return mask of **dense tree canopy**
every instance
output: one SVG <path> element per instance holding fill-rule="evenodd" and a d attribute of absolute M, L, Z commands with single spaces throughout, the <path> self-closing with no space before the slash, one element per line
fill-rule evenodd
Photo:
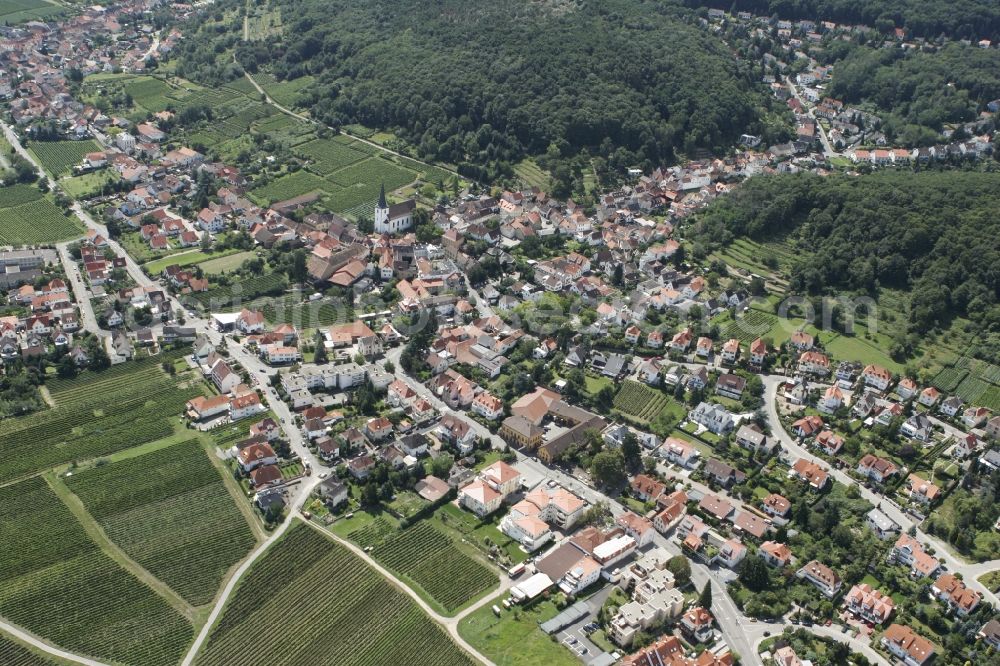
<path fill-rule="evenodd" d="M 620 149 L 622 160 L 657 164 L 677 153 L 705 148 L 722 150 L 745 131 L 761 132 L 758 110 L 770 100 L 754 91 L 749 63 L 739 64 L 723 43 L 690 23 L 690 15 L 676 5 L 648 0 L 583 0 L 559 2 L 460 0 L 421 0 L 391 4 L 357 0 L 277 0 L 286 29 L 280 41 L 239 45 L 237 59 L 249 72 L 265 67 L 281 80 L 311 74 L 318 78 L 303 98 L 315 116 L 334 126 L 351 123 L 393 128 L 428 158 L 459 164 L 489 165 L 495 175 L 526 154 L 553 152 L 566 156 L 588 147 L 608 158 Z"/>
<path fill-rule="evenodd" d="M 836 65 L 829 91 L 831 96 L 849 103 L 866 103 L 885 116 L 887 132 L 890 136 L 908 144 L 933 143 L 945 123 L 973 121 L 989 102 L 1000 98 L 1000 51 L 952 43 L 933 53 L 895 49 L 856 48 Z M 923 132 L 920 128 L 930 128 L 936 132 Z"/>
<path fill-rule="evenodd" d="M 758 15 L 770 16 L 775 15 L 784 19 L 808 19 L 861 24 L 887 31 L 895 27 L 904 27 L 914 36 L 933 38 L 943 34 L 955 38 L 988 38 L 996 40 L 1000 37 L 1000 5 L 994 0 L 683 0 L 690 6 L 707 6 L 727 10 L 748 11 Z"/>
<path fill-rule="evenodd" d="M 874 293 L 881 285 L 911 290 L 911 320 L 918 331 L 928 330 L 955 314 L 966 315 L 980 325 L 983 333 L 1000 330 L 1000 240 L 1000 174 L 960 172 L 879 172 L 866 177 L 799 175 L 764 176 L 751 179 L 730 196 L 716 200 L 694 225 L 694 238 L 706 245 L 726 244 L 735 237 L 746 236 L 760 240 L 787 236 L 799 251 L 800 261 L 792 268 L 791 285 L 797 291 L 816 294 L 832 290 L 854 290 Z"/>

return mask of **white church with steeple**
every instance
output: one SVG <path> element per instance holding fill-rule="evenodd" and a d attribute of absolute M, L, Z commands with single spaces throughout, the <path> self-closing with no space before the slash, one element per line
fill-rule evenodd
<path fill-rule="evenodd" d="M 413 225 L 413 212 L 415 208 L 415 203 L 412 199 L 390 206 L 387 202 L 383 183 L 381 187 L 378 201 L 376 205 L 374 216 L 374 232 L 381 234 L 392 234 L 407 230 Z"/>

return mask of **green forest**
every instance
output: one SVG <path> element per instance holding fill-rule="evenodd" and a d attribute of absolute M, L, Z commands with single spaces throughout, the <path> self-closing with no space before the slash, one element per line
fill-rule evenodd
<path fill-rule="evenodd" d="M 777 16 L 783 19 L 827 20 L 842 23 L 867 25 L 888 34 L 896 27 L 905 27 L 912 36 L 934 38 L 943 35 L 953 38 L 1000 40 L 1000 4 L 993 0 L 683 0 L 690 7 L 710 7 L 726 10 L 747 11 L 764 16 Z"/>
<path fill-rule="evenodd" d="M 939 132 L 946 123 L 973 121 L 990 101 L 1000 98 L 1000 51 L 951 43 L 934 53 L 888 49 L 856 48 L 835 66 L 829 94 L 848 103 L 863 103 L 874 107 L 885 119 L 884 129 L 889 138 L 908 145 L 928 145 L 939 141 Z"/>
<path fill-rule="evenodd" d="M 910 291 L 910 324 L 917 333 L 945 327 L 954 315 L 969 317 L 984 343 L 988 338 L 1000 343 L 1000 215 L 1000 174 L 963 172 L 880 172 L 859 178 L 845 175 L 824 177 L 808 174 L 761 176 L 749 180 L 728 197 L 720 198 L 699 215 L 691 234 L 700 253 L 744 236 L 759 240 L 784 239 L 796 247 L 800 258 L 791 271 L 790 286 L 797 293 L 863 292 L 875 295 L 882 286 Z"/>
<path fill-rule="evenodd" d="M 317 81 L 304 91 L 301 102 L 318 119 L 335 127 L 356 123 L 390 130 L 416 148 L 421 157 L 457 165 L 468 175 L 486 180 L 510 173 L 512 165 L 527 155 L 553 155 L 569 159 L 585 149 L 605 157 L 613 167 L 652 166 L 703 150 L 720 153 L 744 132 L 780 137 L 780 131 L 764 127 L 760 119 L 773 102 L 753 80 L 749 63 L 738 63 L 722 42 L 694 25 L 691 14 L 679 6 L 652 0 L 498 0 L 417 0 L 392 5 L 361 0 L 273 0 L 271 6 L 280 9 L 285 28 L 281 39 L 237 44 L 237 60 L 249 73 L 266 70 L 282 81 L 312 74 Z M 230 67 L 211 67 L 221 50 L 233 44 L 233 34 L 213 25 L 183 46 L 181 74 L 198 78 L 226 75 Z"/>

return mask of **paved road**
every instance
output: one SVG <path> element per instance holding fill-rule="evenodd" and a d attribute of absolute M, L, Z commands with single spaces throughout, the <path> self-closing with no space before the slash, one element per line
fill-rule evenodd
<path fill-rule="evenodd" d="M 923 532 L 915 521 L 893 501 L 860 485 L 843 471 L 832 467 L 800 445 L 798 441 L 787 433 L 781 423 L 777 409 L 777 390 L 785 378 L 777 375 L 762 376 L 765 387 L 766 413 L 772 433 L 778 437 L 783 447 L 795 456 L 807 459 L 822 466 L 836 480 L 844 485 L 857 487 L 862 497 L 877 507 L 906 531 L 914 527 L 918 540 L 930 544 L 934 549 L 936 556 L 942 559 L 949 570 L 962 574 L 966 584 L 980 592 L 985 599 L 1000 609 L 1000 602 L 995 594 L 976 579 L 978 575 L 1000 567 L 1000 559 L 977 565 L 959 560 L 951 551 L 949 546 L 934 537 Z"/>
<path fill-rule="evenodd" d="M 699 589 L 711 580 L 713 591 L 713 612 L 716 616 L 723 636 L 730 647 L 744 656 L 745 663 L 756 664 L 761 663 L 742 629 L 750 622 L 736 607 L 727 593 L 725 587 L 707 567 L 692 561 L 692 580 Z M 627 511 L 626 507 L 596 489 L 559 470 L 548 467 L 539 461 L 514 450 L 518 460 L 516 466 L 522 470 L 527 470 L 532 478 L 553 479 L 563 486 L 571 490 L 592 504 L 604 502 L 609 506 L 613 515 L 618 516 Z M 430 401 L 435 408 L 444 413 L 454 412 L 426 387 L 407 376 L 398 362 L 402 347 L 390 351 L 387 356 L 394 364 L 396 378 L 407 384 L 421 397 Z M 467 418 L 466 420 L 480 437 L 492 442 L 494 448 L 503 450 L 507 448 L 505 442 L 475 420 Z M 681 553 L 680 548 L 658 532 L 653 541 L 675 555 Z"/>
<path fill-rule="evenodd" d="M 66 274 L 70 282 L 80 313 L 81 324 L 84 329 L 98 336 L 107 337 L 111 336 L 111 332 L 100 328 L 89 297 L 89 292 L 80 272 L 79 265 L 72 257 L 68 248 L 71 243 L 76 241 L 69 242 L 61 243 L 56 246 L 63 264 Z"/>
<path fill-rule="evenodd" d="M 0 621 L 0 629 L 10 634 L 42 651 L 60 658 L 87 666 L 108 666 L 105 663 L 84 657 L 61 650 L 60 648 L 49 645 L 37 639 L 16 626 Z"/>
<path fill-rule="evenodd" d="M 843 155 L 833 149 L 823 128 L 815 117 L 812 104 L 808 102 L 801 96 L 797 86 L 791 78 L 786 76 L 785 81 L 794 96 L 800 103 L 806 111 L 807 115 L 812 119 L 815 124 L 823 149 L 824 156 L 828 158 L 838 157 Z"/>

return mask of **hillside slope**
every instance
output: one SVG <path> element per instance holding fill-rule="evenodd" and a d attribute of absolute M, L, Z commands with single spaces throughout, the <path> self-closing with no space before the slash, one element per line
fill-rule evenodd
<path fill-rule="evenodd" d="M 393 129 L 426 157 L 455 164 L 491 165 L 483 177 L 502 172 L 526 154 L 572 155 L 587 147 L 623 162 L 658 164 L 682 151 L 723 149 L 745 132 L 765 132 L 759 120 L 761 108 L 771 103 L 750 80 L 749 67 L 738 63 L 722 42 L 690 23 L 691 16 L 677 6 L 651 0 L 433 0 L 387 3 L 358 0 L 274 0 L 285 27 L 282 38 L 239 45 L 237 59 L 249 72 L 267 68 L 280 80 L 312 75 L 318 78 L 303 97 L 314 115 L 332 125 L 355 123 Z"/>

